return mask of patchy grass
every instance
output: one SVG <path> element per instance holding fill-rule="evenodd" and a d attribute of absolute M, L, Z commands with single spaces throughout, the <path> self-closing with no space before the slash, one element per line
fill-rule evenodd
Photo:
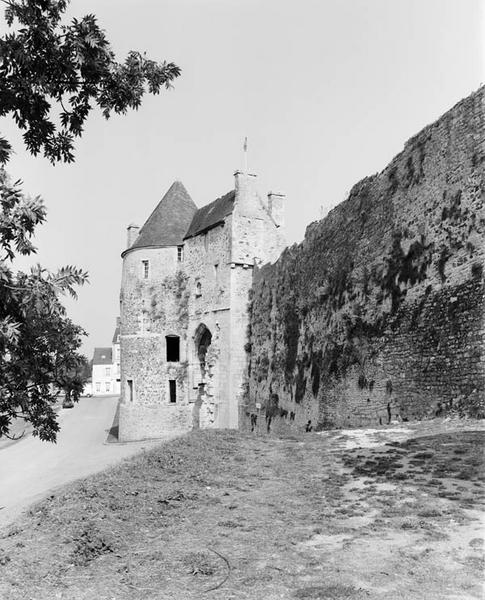
<path fill-rule="evenodd" d="M 484 503 L 483 432 L 476 422 L 455 432 L 450 424 L 423 423 L 401 431 L 397 442 L 388 437 L 366 446 L 364 434 L 358 435 L 359 447 L 352 446 L 349 432 L 294 435 L 284 438 L 256 436 L 230 431 L 196 432 L 152 449 L 114 468 L 61 490 L 31 509 L 28 515 L 3 532 L 0 542 L 0 597 L 4 600 L 23 598 L 39 600 L 131 600 L 207 598 L 252 600 L 281 598 L 322 600 L 353 599 L 471 599 L 480 597 L 483 562 L 483 530 L 478 519 Z"/>

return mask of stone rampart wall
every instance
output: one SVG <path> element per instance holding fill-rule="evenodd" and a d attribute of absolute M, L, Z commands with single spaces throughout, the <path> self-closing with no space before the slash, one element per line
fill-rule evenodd
<path fill-rule="evenodd" d="M 364 179 L 353 188 L 348 199 L 329 213 L 325 220 L 309 225 L 303 242 L 286 250 L 275 265 L 265 267 L 256 274 L 252 294 L 248 342 L 248 392 L 241 411 L 246 427 L 251 413 L 259 416 L 258 427 L 265 427 L 264 417 L 271 417 L 273 427 L 301 426 L 309 420 L 321 427 L 370 425 L 396 418 L 407 419 L 420 418 L 453 406 L 471 414 L 482 413 L 485 390 L 484 275 L 485 249 L 484 170 L 484 91 L 483 87 L 415 136 L 381 173 Z"/>

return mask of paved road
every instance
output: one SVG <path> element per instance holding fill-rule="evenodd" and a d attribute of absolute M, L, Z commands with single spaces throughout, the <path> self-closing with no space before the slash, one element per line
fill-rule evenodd
<path fill-rule="evenodd" d="M 84 398 L 72 409 L 61 409 L 59 416 L 61 430 L 58 436 L 57 444 L 42 442 L 37 438 L 29 436 L 0 450 L 0 508 L 0 528 L 10 522 L 32 503 L 40 499 L 59 486 L 99 471 L 157 443 L 149 442 L 124 445 L 116 444 L 105 444 L 116 410 L 118 398 L 113 396 L 100 398 Z"/>

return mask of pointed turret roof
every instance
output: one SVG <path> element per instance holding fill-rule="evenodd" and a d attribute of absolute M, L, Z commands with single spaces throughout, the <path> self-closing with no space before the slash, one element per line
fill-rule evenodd
<path fill-rule="evenodd" d="M 129 249 L 153 247 L 182 245 L 184 237 L 192 221 L 193 217 L 197 210 L 196 206 L 183 184 L 179 181 L 175 181 L 171 186 L 145 223 L 141 229 L 137 238 Z"/>

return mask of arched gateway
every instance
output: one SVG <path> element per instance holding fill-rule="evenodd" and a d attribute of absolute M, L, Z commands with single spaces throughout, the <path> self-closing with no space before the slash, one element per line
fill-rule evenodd
<path fill-rule="evenodd" d="M 207 398 L 207 387 L 209 376 L 209 366 L 207 363 L 207 353 L 212 340 L 212 333 L 204 323 L 200 323 L 198 326 L 194 335 L 194 345 L 195 355 L 197 362 L 195 367 L 198 387 L 197 397 L 194 404 L 193 419 L 193 425 L 194 429 L 200 428 L 200 414 L 202 405 Z"/>
<path fill-rule="evenodd" d="M 204 379 L 206 374 L 206 360 L 208 347 L 210 346 L 212 339 L 212 333 L 203 322 L 197 328 L 196 332 L 194 336 L 194 340 L 196 352 L 197 357 L 199 361 L 201 373 L 201 378 Z"/>

